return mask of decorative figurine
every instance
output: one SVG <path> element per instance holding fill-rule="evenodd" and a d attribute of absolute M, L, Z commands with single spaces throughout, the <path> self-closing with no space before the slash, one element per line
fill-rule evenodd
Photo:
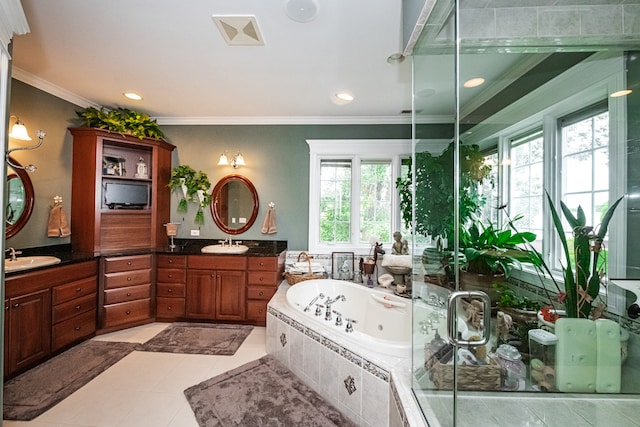
<path fill-rule="evenodd" d="M 135 176 L 135 178 L 141 178 L 145 179 L 148 178 L 148 169 L 143 157 L 140 157 L 138 162 L 137 163 L 137 168 Z"/>
<path fill-rule="evenodd" d="M 402 234 L 397 230 L 393 235 L 395 241 L 392 246 L 392 255 L 408 255 L 408 243 L 406 239 L 402 239 Z"/>

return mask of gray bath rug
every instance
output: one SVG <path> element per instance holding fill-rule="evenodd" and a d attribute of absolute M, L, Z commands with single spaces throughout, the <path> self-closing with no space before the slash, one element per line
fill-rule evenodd
<path fill-rule="evenodd" d="M 266 356 L 188 388 L 184 392 L 193 410 L 200 427 L 260 426 L 271 427 L 303 427 L 356 426 L 336 409 L 325 401 L 312 389 L 307 386 L 286 368 L 270 356 Z"/>
<path fill-rule="evenodd" d="M 86 341 L 78 345 L 8 381 L 4 384 L 3 399 L 3 419 L 8 420 L 15 420 L 26 421 L 31 420 L 57 404 L 137 348 L 140 344 L 133 343 L 90 341 Z"/>
<path fill-rule="evenodd" d="M 251 332 L 254 327 L 247 325 L 235 325 L 182 322 L 177 322 L 172 324 L 141 346 L 140 351 L 175 353 L 217 355 L 233 355 Z"/>

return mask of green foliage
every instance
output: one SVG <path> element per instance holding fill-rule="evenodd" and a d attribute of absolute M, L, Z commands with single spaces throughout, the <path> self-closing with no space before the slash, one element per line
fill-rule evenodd
<path fill-rule="evenodd" d="M 575 216 L 561 200 L 561 209 L 572 230 L 573 236 L 573 254 L 571 254 L 561 219 L 548 193 L 547 197 L 556 231 L 560 239 L 565 257 L 565 264 L 563 268 L 566 297 L 565 301 L 566 315 L 571 318 L 589 318 L 592 308 L 592 303 L 599 294 L 600 282 L 600 272 L 604 273 L 599 264 L 599 257 L 602 250 L 602 245 L 611 219 L 616 208 L 623 198 L 618 199 L 606 212 L 596 234 L 593 226 L 586 226 L 586 216 L 581 206 L 578 206 Z"/>
<path fill-rule="evenodd" d="M 128 109 L 124 108 L 118 108 L 109 110 L 104 108 L 97 109 L 93 107 L 89 107 L 81 111 L 76 111 L 76 113 L 86 127 L 104 129 L 124 135 L 132 135 L 142 139 L 146 137 L 160 140 L 164 140 L 164 134 L 155 120 L 151 119 L 149 115 Z"/>
<path fill-rule="evenodd" d="M 542 304 L 527 297 L 518 295 L 506 284 L 500 283 L 502 284 L 493 284 L 493 287 L 501 298 L 499 300 L 496 305 L 500 308 L 505 308 L 510 307 L 516 309 L 530 311 L 538 311 L 542 306 Z"/>
<path fill-rule="evenodd" d="M 453 236 L 454 224 L 454 146 L 452 142 L 447 149 L 439 156 L 434 156 L 427 152 L 416 153 L 415 158 L 415 228 L 414 233 L 426 236 Z M 473 215 L 479 215 L 485 202 L 484 198 L 479 192 L 478 184 L 488 177 L 491 170 L 490 166 L 485 164 L 483 155 L 477 145 L 460 145 L 460 195 L 459 199 L 460 223 L 465 225 Z M 406 178 L 398 178 L 396 184 L 400 197 L 400 205 L 403 221 L 407 224 L 411 224 L 413 193 L 412 176 L 411 171 Z"/>
<path fill-rule="evenodd" d="M 173 168 L 168 187 L 173 191 L 178 191 L 182 196 L 178 206 L 178 211 L 183 212 L 187 211 L 188 202 L 193 202 L 198 204 L 198 209 L 195 219 L 196 224 L 204 224 L 204 216 L 203 209 L 211 203 L 211 195 L 209 190 L 211 185 L 207 175 L 201 171 L 196 172 L 194 169 L 187 165 L 181 165 Z"/>
<path fill-rule="evenodd" d="M 496 274 L 503 274 L 508 278 L 509 271 L 515 267 L 521 268 L 521 263 L 539 264 L 539 259 L 533 252 L 517 246 L 535 241 L 536 235 L 530 232 L 516 232 L 512 223 L 522 217 L 517 217 L 510 221 L 501 229 L 491 224 L 485 225 L 478 221 L 474 221 L 468 229 L 462 229 L 460 235 L 460 246 L 463 250 L 464 258 L 464 269 L 469 272 L 489 275 Z"/>

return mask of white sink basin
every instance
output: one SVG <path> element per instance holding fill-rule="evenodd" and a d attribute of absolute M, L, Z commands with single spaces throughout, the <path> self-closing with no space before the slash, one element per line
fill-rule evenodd
<path fill-rule="evenodd" d="M 225 246 L 219 245 L 211 245 L 203 247 L 201 250 L 202 253 L 227 254 L 242 254 L 248 251 L 248 247 L 244 245 Z"/>
<path fill-rule="evenodd" d="M 27 256 L 23 257 L 18 257 L 16 260 L 6 259 L 5 260 L 4 272 L 11 272 L 25 270 L 40 267 L 57 264 L 61 262 L 59 258 L 52 256 Z"/>

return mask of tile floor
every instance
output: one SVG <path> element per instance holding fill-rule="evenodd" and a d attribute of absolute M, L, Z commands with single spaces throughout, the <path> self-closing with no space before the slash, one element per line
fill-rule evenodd
<path fill-rule="evenodd" d="M 256 326 L 234 356 L 218 356 L 175 354 L 134 351 L 63 401 L 31 422 L 2 421 L 4 427 L 191 427 L 198 426 L 192 411 L 183 393 L 185 389 L 200 382 L 266 355 L 266 329 Z M 93 339 L 106 341 L 145 342 L 169 325 L 168 323 L 155 323 L 100 336 Z"/>

